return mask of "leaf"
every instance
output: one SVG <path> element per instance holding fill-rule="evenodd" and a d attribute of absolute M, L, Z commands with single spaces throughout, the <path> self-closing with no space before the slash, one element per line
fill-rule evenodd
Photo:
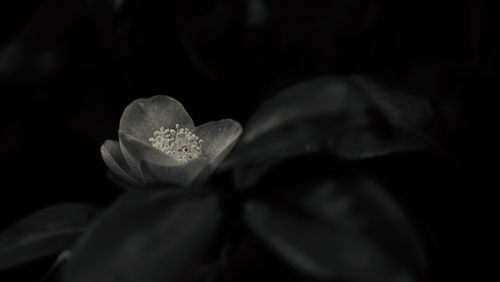
<path fill-rule="evenodd" d="M 41 83 L 51 81 L 59 76 L 67 59 L 66 55 L 68 50 L 64 43 L 68 34 L 72 34 L 85 14 L 85 8 L 83 1 L 62 2 L 49 0 L 42 3 L 33 11 L 28 13 L 30 17 L 24 20 L 20 29 L 16 32 L 14 37 L 9 40 L 7 44 L 0 46 L 0 84 L 13 84 L 17 87 Z"/>
<path fill-rule="evenodd" d="M 311 184 L 305 190 L 298 187 L 289 187 L 291 191 L 274 202 L 269 199 L 248 202 L 245 211 L 245 217 L 248 224 L 265 243 L 286 261 L 304 273 L 323 279 L 344 279 L 351 281 L 420 281 L 426 270 L 426 260 L 421 244 L 413 229 L 402 212 L 393 200 L 371 181 L 360 178 L 347 178 L 343 180 L 334 180 L 325 177 Z"/>
<path fill-rule="evenodd" d="M 189 194 L 185 189 L 172 189 L 161 191 L 138 190 L 130 192 L 122 197 L 106 211 L 100 219 L 82 238 L 78 244 L 73 256 L 64 272 L 66 281 L 76 282 L 81 281 L 107 282 L 118 281 L 146 281 L 150 282 L 161 281 L 187 281 L 197 275 L 196 269 L 202 264 L 204 257 L 212 244 L 217 230 L 219 215 L 217 198 L 213 196 L 196 196 Z"/>
<path fill-rule="evenodd" d="M 402 152 L 428 150 L 434 150 L 436 145 L 430 137 L 431 133 L 433 112 L 427 100 L 394 91 L 386 91 L 370 80 L 360 77 L 337 78 L 333 77 L 324 77 L 304 82 L 283 91 L 263 104 L 249 121 L 242 139 L 223 168 L 235 168 L 235 181 L 238 187 L 247 187 L 255 184 L 267 169 L 286 159 L 306 154 L 317 153 L 329 154 L 344 160 L 358 160 Z"/>
<path fill-rule="evenodd" d="M 97 213 L 97 208 L 88 205 L 75 203 L 66 203 L 45 208 L 30 215 L 6 229 L 0 233 L 0 269 L 4 269 L 39 258 L 57 253 L 71 247 L 80 234 L 95 217 Z"/>
<path fill-rule="evenodd" d="M 302 281 L 311 281 L 310 277 L 304 275 L 300 275 L 292 266 L 285 262 L 278 256 L 271 249 L 252 233 L 245 230 L 245 235 L 239 234 L 238 241 L 226 247 L 225 251 L 224 259 L 217 273 L 222 279 L 212 281 L 236 281 L 241 282 L 252 281 L 285 281 L 289 282 Z"/>

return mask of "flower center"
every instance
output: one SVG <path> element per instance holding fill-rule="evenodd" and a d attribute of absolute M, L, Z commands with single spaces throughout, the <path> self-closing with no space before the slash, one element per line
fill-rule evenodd
<path fill-rule="evenodd" d="M 154 148 L 161 150 L 162 152 L 182 163 L 186 163 L 201 156 L 201 143 L 204 141 L 194 134 L 187 128 L 179 128 L 179 124 L 176 124 L 175 129 L 166 129 L 162 127 L 158 130 L 154 132 L 154 136 L 148 140 Z"/>

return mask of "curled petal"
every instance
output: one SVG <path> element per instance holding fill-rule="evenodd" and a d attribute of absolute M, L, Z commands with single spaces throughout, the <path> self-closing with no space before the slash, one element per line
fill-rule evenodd
<path fill-rule="evenodd" d="M 129 152 L 127 148 L 124 143 L 127 143 L 123 141 L 122 142 L 123 137 L 122 136 L 119 140 L 120 149 L 124 158 L 126 161 L 130 169 L 132 175 L 137 178 L 140 179 L 142 178 L 141 173 L 139 167 L 137 163 Z"/>
<path fill-rule="evenodd" d="M 161 165 L 168 166 L 179 166 L 180 163 L 159 150 L 144 142 L 122 131 L 119 131 L 119 137 L 124 157 L 129 165 L 134 168 L 136 174 L 142 177 L 142 174 L 140 168 L 141 162 L 145 160 L 155 162 Z"/>
<path fill-rule="evenodd" d="M 242 132 L 242 127 L 238 122 L 231 119 L 223 119 L 223 120 L 208 122 L 196 128 L 194 132 L 197 136 L 203 140 L 202 149 L 202 156 L 205 161 L 206 159 L 206 164 L 204 168 L 197 177 L 196 182 L 203 182 L 219 165 L 231 151 L 238 140 Z"/>
<path fill-rule="evenodd" d="M 163 95 L 158 95 L 147 99 L 145 98 L 137 99 L 125 108 L 120 121 L 120 130 L 127 134 L 147 143 L 149 138 L 153 136 L 153 133 L 161 127 L 168 128 L 174 128 L 177 123 L 183 128 L 194 129 L 194 124 L 191 118 L 182 105 L 176 99 Z"/>
<path fill-rule="evenodd" d="M 101 147 L 101 155 L 105 163 L 109 169 L 119 177 L 124 180 L 131 183 L 137 184 L 141 181 L 134 177 L 132 172 L 121 151 L 120 146 L 118 142 L 114 140 L 106 140 Z"/>

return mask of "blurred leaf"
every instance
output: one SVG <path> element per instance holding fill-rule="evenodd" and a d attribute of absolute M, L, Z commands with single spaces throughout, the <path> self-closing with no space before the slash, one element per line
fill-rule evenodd
<path fill-rule="evenodd" d="M 344 279 L 351 281 L 419 281 L 426 268 L 425 258 L 421 244 L 408 221 L 395 202 L 378 187 L 375 183 L 365 179 L 352 177 L 344 180 L 332 180 L 324 177 L 306 187 L 290 187 L 290 191 L 274 202 L 269 200 L 251 201 L 247 203 L 245 218 L 251 228 L 278 254 L 285 260 L 303 272 L 322 279 Z M 302 182 L 299 186 L 306 186 Z"/>
<path fill-rule="evenodd" d="M 252 281 L 285 281 L 289 282 L 302 281 L 311 281 L 310 277 L 303 275 L 295 270 L 291 265 L 282 260 L 280 256 L 276 255 L 271 249 L 251 232 L 245 229 L 245 234 L 238 236 L 239 241 L 227 248 L 226 255 L 218 274 L 226 279 L 221 281 L 236 281 L 241 282 Z"/>
<path fill-rule="evenodd" d="M 206 252 L 213 242 L 214 236 L 218 222 L 219 214 L 217 199 L 213 196 L 200 197 L 191 195 L 185 190 L 170 189 L 166 191 L 132 191 L 125 195 L 109 208 L 95 225 L 83 236 L 76 249 L 73 258 L 69 261 L 65 274 L 66 281 L 76 282 L 81 281 L 107 282 L 118 281 L 146 281 L 150 282 L 161 281 L 187 281 L 197 275 L 196 271 L 201 264 Z"/>
<path fill-rule="evenodd" d="M 30 17 L 19 28 L 8 41 L 0 45 L 0 85 L 6 84 L 23 85 L 37 84 L 43 82 L 50 81 L 59 76 L 67 58 L 67 35 L 73 33 L 77 28 L 79 23 L 86 15 L 85 1 L 69 1 L 47 0 L 42 3 L 32 12 Z"/>
<path fill-rule="evenodd" d="M 71 203 L 67 203 L 45 208 L 32 214 L 4 230 L 0 234 L 0 269 L 11 267 L 20 264 L 39 258 L 57 253 L 71 247 L 80 234 L 94 218 L 97 213 L 97 209 L 93 207 L 83 204 Z"/>
<path fill-rule="evenodd" d="M 143 13 L 150 16 L 152 15 L 143 9 L 153 4 L 150 2 L 146 4 L 140 1 L 130 0 L 88 0 L 86 3 L 91 22 L 99 33 L 101 42 L 106 49 L 112 50 L 109 55 L 121 59 L 130 58 L 131 53 L 136 52 L 137 45 L 143 35 L 144 31 L 138 19 Z M 136 31 L 140 31 L 141 35 L 136 35 Z M 155 27 L 149 26 L 148 29 L 154 29 Z"/>
<path fill-rule="evenodd" d="M 180 41 L 191 63 L 200 73 L 208 78 L 213 79 L 218 76 L 222 64 L 226 64 L 227 57 L 234 59 L 234 54 L 239 51 L 237 43 L 234 36 L 236 30 L 241 33 L 240 26 L 242 18 L 242 9 L 241 4 L 237 1 L 224 1 L 216 0 L 214 1 L 206 1 L 201 3 L 196 1 L 179 1 L 175 7 L 175 17 L 177 33 Z"/>
<path fill-rule="evenodd" d="M 89 16 L 93 19 L 100 30 L 109 29 L 112 24 L 115 23 L 120 14 L 121 14 L 126 6 L 133 5 L 135 4 L 134 1 L 124 0 L 106 0 L 100 1 L 90 0 L 85 3 L 89 12 Z"/>
<path fill-rule="evenodd" d="M 265 102 L 249 121 L 242 139 L 224 166 L 226 168 L 234 166 L 237 186 L 245 187 L 253 185 L 268 168 L 285 159 L 300 155 L 320 152 L 329 154 L 345 160 L 357 160 L 401 152 L 427 150 L 434 149 L 435 143 L 430 139 L 433 113 L 430 104 L 424 99 L 393 91 L 386 91 L 371 81 L 360 77 L 339 78 L 325 77 L 304 82 L 286 90 Z"/>
<path fill-rule="evenodd" d="M 286 76 L 307 75 L 314 73 L 350 69 L 357 64 L 360 56 L 356 56 L 369 17 L 366 6 L 363 1 L 317 1 L 311 2 L 283 0 L 254 0 L 226 1 L 222 0 L 204 1 L 185 0 L 179 1 L 175 11 L 177 34 L 192 64 L 202 74 L 211 79 L 238 80 L 242 83 L 249 81 L 241 81 L 242 76 L 258 77 L 252 81 L 260 84 L 263 80 Z M 255 86 L 244 84 L 246 88 Z"/>

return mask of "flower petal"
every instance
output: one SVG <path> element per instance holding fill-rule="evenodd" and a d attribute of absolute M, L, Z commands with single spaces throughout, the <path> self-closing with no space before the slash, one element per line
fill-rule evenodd
<path fill-rule="evenodd" d="M 206 166 L 207 160 L 205 159 L 195 159 L 184 165 L 178 166 L 168 166 L 157 163 L 153 161 L 146 160 L 142 161 L 140 166 L 143 177 L 144 184 L 166 183 L 167 184 L 184 187 L 191 185 L 200 173 Z"/>
<path fill-rule="evenodd" d="M 125 142 L 121 140 L 125 138 L 120 136 L 119 141 L 120 149 L 124 158 L 126 161 L 130 169 L 131 173 L 131 175 L 137 178 L 142 179 L 141 173 L 139 167 L 137 163 L 129 152 L 124 143 Z"/>
<path fill-rule="evenodd" d="M 138 99 L 134 101 L 126 107 L 121 117 L 120 124 L 120 130 L 142 141 L 147 143 L 149 138 L 153 136 L 154 132 L 161 127 L 168 128 L 174 128 L 177 123 L 183 128 L 194 129 L 194 124 L 191 118 L 180 102 L 173 98 L 163 95 L 158 95 L 147 99 L 145 98 Z"/>
<path fill-rule="evenodd" d="M 202 147 L 202 159 L 206 160 L 206 165 L 203 170 L 198 176 L 195 182 L 199 183 L 204 181 L 219 165 L 229 153 L 237 142 L 242 132 L 242 127 L 238 122 L 231 119 L 223 119 L 223 120 L 208 122 L 194 129 L 193 133 L 203 140 Z"/>
<path fill-rule="evenodd" d="M 106 140 L 101 147 L 101 155 L 105 163 L 110 170 L 118 176 L 124 180 L 131 183 L 136 184 L 141 183 L 138 179 L 134 177 L 132 172 L 121 151 L 120 146 L 118 142 L 114 140 Z"/>
<path fill-rule="evenodd" d="M 124 156 L 130 166 L 133 167 L 136 172 L 140 176 L 142 176 L 140 165 L 142 161 L 146 160 L 158 163 L 158 164 L 166 166 L 178 166 L 182 164 L 161 151 L 146 143 L 122 131 L 119 131 L 119 137 L 122 150 Z"/>

